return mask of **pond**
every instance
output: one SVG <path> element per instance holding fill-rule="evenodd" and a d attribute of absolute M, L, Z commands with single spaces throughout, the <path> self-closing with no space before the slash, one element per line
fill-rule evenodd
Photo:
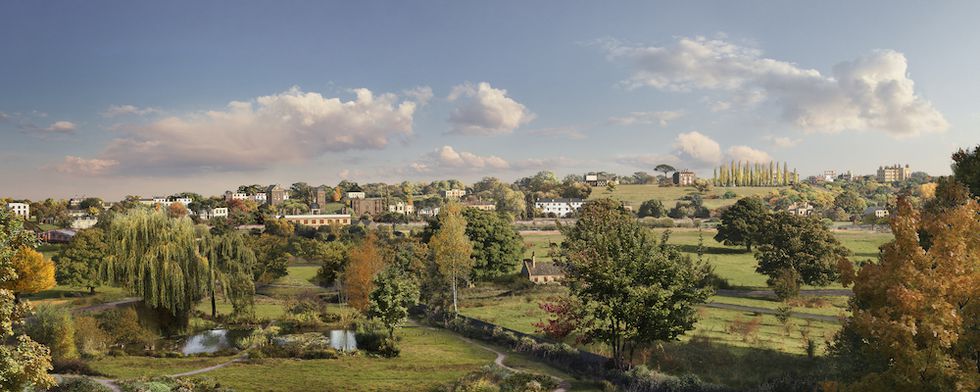
<path fill-rule="evenodd" d="M 346 330 L 331 330 L 330 335 L 330 343 L 332 348 L 339 351 L 353 351 L 357 350 L 357 345 L 354 331 Z"/>
<path fill-rule="evenodd" d="M 214 330 L 208 330 L 188 337 L 180 351 L 185 355 L 189 355 L 207 353 L 211 353 L 235 347 L 235 342 L 244 337 L 246 337 L 252 332 L 248 330 L 238 330 L 216 329 Z"/>

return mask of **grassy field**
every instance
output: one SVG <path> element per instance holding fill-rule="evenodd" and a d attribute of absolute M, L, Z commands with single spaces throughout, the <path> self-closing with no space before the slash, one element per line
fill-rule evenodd
<path fill-rule="evenodd" d="M 702 232 L 704 241 L 706 260 L 714 266 L 716 275 L 728 280 L 731 285 L 749 288 L 765 288 L 767 278 L 755 271 L 757 262 L 752 254 L 747 252 L 741 247 L 732 247 L 724 245 L 714 240 L 715 230 L 707 229 Z M 852 252 L 851 259 L 856 261 L 877 258 L 878 247 L 894 238 L 891 234 L 848 231 L 834 231 L 835 236 Z M 539 260 L 549 260 L 547 256 L 550 242 L 560 244 L 562 237 L 558 232 L 523 232 L 524 241 L 527 246 L 526 257 L 530 257 L 531 252 L 535 252 Z M 672 229 L 669 243 L 679 246 L 681 251 L 696 258 L 699 232 L 695 229 Z M 652 229 L 658 237 L 666 229 Z M 838 284 L 833 286 L 833 288 L 841 288 Z"/>
<path fill-rule="evenodd" d="M 612 193 L 603 188 L 594 188 L 589 199 L 608 198 L 629 202 L 636 210 L 646 200 L 657 199 L 663 202 L 665 206 L 669 208 L 674 206 L 676 202 L 686 195 L 696 193 L 694 187 L 661 187 L 657 185 L 619 185 Z M 710 191 L 703 195 L 704 206 L 711 209 L 734 204 L 740 198 L 750 196 L 764 196 L 774 192 L 778 192 L 779 187 L 741 187 L 737 188 L 713 187 Z M 729 190 L 736 194 L 735 198 L 725 199 L 721 198 Z"/>

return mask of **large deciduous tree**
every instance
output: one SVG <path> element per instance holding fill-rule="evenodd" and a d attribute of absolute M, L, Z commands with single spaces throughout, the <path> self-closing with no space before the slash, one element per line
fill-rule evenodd
<path fill-rule="evenodd" d="M 715 240 L 730 246 L 745 246 L 747 251 L 752 251 L 752 246 L 758 242 L 762 226 L 766 222 L 768 211 L 760 197 L 746 197 L 738 201 L 733 205 L 722 212 L 721 221 L 717 228 L 717 233 L 714 237 Z"/>
<path fill-rule="evenodd" d="M 440 291 L 447 286 L 451 294 L 452 314 L 458 314 L 458 283 L 468 277 L 473 265 L 472 255 L 473 247 L 466 234 L 466 222 L 462 214 L 462 206 L 457 203 L 450 203 L 441 209 L 439 216 L 440 226 L 428 244 L 432 254 L 433 269 L 429 277 L 435 282 L 445 284 L 434 284 L 433 288 Z M 446 298 L 437 293 L 436 298 Z"/>
<path fill-rule="evenodd" d="M 508 219 L 495 212 L 478 210 L 473 208 L 464 208 L 462 214 L 466 224 L 465 233 L 472 245 L 471 257 L 473 261 L 470 277 L 478 280 L 496 277 L 514 272 L 523 254 L 523 239 Z M 422 234 L 423 240 L 430 240 L 441 228 L 441 217 L 430 222 Z"/>
<path fill-rule="evenodd" d="M 638 211 L 638 216 L 641 218 L 650 216 L 651 217 L 659 218 L 663 217 L 667 214 L 667 210 L 664 205 L 663 202 L 657 199 L 652 199 L 646 201 L 642 203 Z"/>
<path fill-rule="evenodd" d="M 900 198 L 891 225 L 895 239 L 882 247 L 878 262 L 862 267 L 854 283 L 854 297 L 850 303 L 852 316 L 838 334 L 832 351 L 838 359 L 850 389 L 858 391 L 980 391 L 980 234 L 980 209 L 976 200 L 967 199 L 936 203 L 921 211 L 915 210 L 907 199 Z"/>
<path fill-rule="evenodd" d="M 94 295 L 96 287 L 103 283 L 100 274 L 100 268 L 108 254 L 108 249 L 105 239 L 105 233 L 101 228 L 93 227 L 78 232 L 60 253 L 55 260 L 57 266 L 56 275 L 57 281 L 63 285 L 88 288 Z"/>
<path fill-rule="evenodd" d="M 168 332 L 180 331 L 187 326 L 190 311 L 207 293 L 207 280 L 209 276 L 208 260 L 199 252 L 195 230 L 188 218 L 175 219 L 159 212 L 136 209 L 115 217 L 111 222 L 107 236 L 110 255 L 106 260 L 105 269 L 109 282 L 123 284 L 132 294 L 143 298 L 144 304 L 157 311 L 161 317 L 161 328 Z"/>
<path fill-rule="evenodd" d="M 10 260 L 11 265 L 15 270 L 17 277 L 0 283 L 0 288 L 6 289 L 11 291 L 18 297 L 24 294 L 30 294 L 39 292 L 55 286 L 55 267 L 53 262 L 47 259 L 40 253 L 28 246 L 22 246 L 14 255 Z"/>
<path fill-rule="evenodd" d="M 867 206 L 866 201 L 856 192 L 852 190 L 847 190 L 837 195 L 834 199 L 833 205 L 844 210 L 848 215 L 857 215 L 862 213 Z"/>
<path fill-rule="evenodd" d="M 374 289 L 374 278 L 384 267 L 383 259 L 378 249 L 376 235 L 370 231 L 363 240 L 350 251 L 347 265 L 342 276 L 342 288 L 347 298 L 348 305 L 362 312 L 366 312 L 370 304 L 370 294 Z"/>
<path fill-rule="evenodd" d="M 961 149 L 952 155 L 953 162 L 952 167 L 954 178 L 958 181 L 966 185 L 974 196 L 980 196 L 980 145 L 977 145 L 972 151 Z"/>
<path fill-rule="evenodd" d="M 841 245 L 827 227 L 817 218 L 794 215 L 786 212 L 781 212 L 768 215 L 764 222 L 755 256 L 758 261 L 756 271 L 769 277 L 767 283 L 772 287 L 781 276 L 786 276 L 788 270 L 795 271 L 799 284 L 823 286 L 837 280 L 839 276 L 839 267 L 849 254 L 849 250 Z"/>
<path fill-rule="evenodd" d="M 23 323 L 24 316 L 31 310 L 26 302 L 16 303 L 13 292 L 4 288 L 0 288 L 0 391 L 21 391 L 29 386 L 44 389 L 54 385 L 54 379 L 46 373 L 51 368 L 50 355 L 48 348 L 36 342 L 26 335 L 15 332 L 14 327 Z M 23 228 L 23 221 L 4 208 L 0 208 L 0 284 L 18 279 L 18 275 L 11 261 L 23 247 L 33 248 L 36 244 L 36 234 Z"/>
<path fill-rule="evenodd" d="M 212 318 L 217 317 L 216 300 L 216 292 L 220 289 L 221 294 L 232 304 L 234 315 L 254 315 L 254 298 L 255 288 L 253 278 L 253 271 L 257 263 L 255 255 L 251 248 L 247 245 L 242 234 L 237 231 L 230 231 L 221 235 L 213 236 L 206 232 L 201 233 L 200 251 L 208 259 L 208 293 L 211 299 Z"/>
<path fill-rule="evenodd" d="M 579 325 L 586 337 L 605 342 L 612 348 L 614 364 L 622 368 L 632 356 L 634 349 L 660 341 L 672 340 L 694 327 L 697 317 L 696 304 L 703 303 L 712 291 L 705 282 L 710 269 L 707 265 L 683 255 L 675 248 L 667 244 L 668 234 L 659 242 L 613 199 L 603 199 L 586 204 L 580 209 L 579 218 L 574 226 L 563 228 L 565 239 L 562 244 L 561 261 L 564 266 L 569 292 L 584 308 L 589 320 Z"/>

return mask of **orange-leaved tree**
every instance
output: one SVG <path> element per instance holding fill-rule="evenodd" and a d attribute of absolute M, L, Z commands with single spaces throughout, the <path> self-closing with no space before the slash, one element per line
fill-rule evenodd
<path fill-rule="evenodd" d="M 359 244 L 350 250 L 348 262 L 342 276 L 343 290 L 347 297 L 347 304 L 362 312 L 366 312 L 370 304 L 370 294 L 374 289 L 374 276 L 384 268 L 383 259 L 378 249 L 375 234 L 371 231 Z"/>
<path fill-rule="evenodd" d="M 854 297 L 851 303 L 852 316 L 837 336 L 833 351 L 839 362 L 847 389 L 862 391 L 976 391 L 980 386 L 980 208 L 977 201 L 969 198 L 960 184 L 951 181 L 940 185 L 935 199 L 927 202 L 925 208 L 917 211 L 907 199 L 900 198 L 891 225 L 895 240 L 883 246 L 878 262 L 863 266 L 854 282 Z"/>
<path fill-rule="evenodd" d="M 0 287 L 12 291 L 17 296 L 35 293 L 51 288 L 56 284 L 55 279 L 55 266 L 53 262 L 45 258 L 44 255 L 27 246 L 20 248 L 17 252 L 11 259 L 11 263 L 17 275 L 16 279 L 3 282 Z"/>

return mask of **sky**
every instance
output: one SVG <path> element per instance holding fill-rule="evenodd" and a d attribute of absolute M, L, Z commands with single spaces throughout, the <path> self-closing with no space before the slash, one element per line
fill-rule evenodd
<path fill-rule="evenodd" d="M 744 1 L 740 2 L 441 1 L 435 2 L 207 1 L 130 2 L 126 1 L 7 1 L 0 6 L 0 197 L 40 199 L 91 196 L 115 200 L 127 195 L 165 195 L 187 191 L 213 196 L 243 184 L 417 181 L 457 178 L 469 183 L 491 175 L 509 181 L 547 169 L 561 176 L 602 170 L 626 175 L 665 163 L 710 177 L 713 167 L 734 160 L 758 162 L 785 161 L 804 176 L 833 170 L 872 175 L 880 165 L 899 163 L 935 175 L 948 175 L 951 152 L 980 143 L 980 29 L 976 23 L 980 2 L 853 1 L 797 2 Z"/>

